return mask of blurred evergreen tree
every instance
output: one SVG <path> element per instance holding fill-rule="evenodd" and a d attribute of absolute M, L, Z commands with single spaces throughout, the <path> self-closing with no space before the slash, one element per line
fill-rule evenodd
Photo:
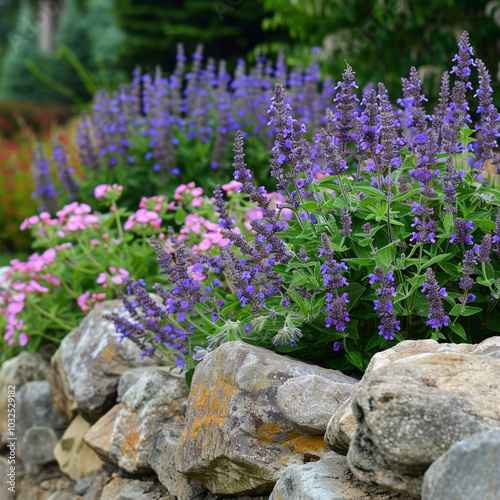
<path fill-rule="evenodd" d="M 176 43 L 180 42 L 184 44 L 188 56 L 193 53 L 198 43 L 203 43 L 205 47 L 204 54 L 217 59 L 225 59 L 231 67 L 238 58 L 243 57 L 256 46 L 271 40 L 285 39 L 285 30 L 278 30 L 272 33 L 267 33 L 262 29 L 263 9 L 253 0 L 170 0 L 166 2 L 162 0 L 120 0 L 115 9 L 120 27 L 127 33 L 124 56 L 124 63 L 130 71 L 137 64 L 150 71 L 158 64 L 167 69 L 172 69 L 175 59 Z"/>
<path fill-rule="evenodd" d="M 120 81 L 126 77 L 126 73 L 119 68 L 118 59 L 125 37 L 114 21 L 109 0 L 67 0 L 60 3 L 62 17 L 55 40 L 54 52 L 41 52 L 38 47 L 38 32 L 40 27 L 37 23 L 36 2 L 22 2 L 19 11 L 16 26 L 6 37 L 5 49 L 0 72 L 0 99 L 25 100 L 47 103 L 72 103 L 89 101 L 97 87 L 101 86 L 103 80 Z"/>

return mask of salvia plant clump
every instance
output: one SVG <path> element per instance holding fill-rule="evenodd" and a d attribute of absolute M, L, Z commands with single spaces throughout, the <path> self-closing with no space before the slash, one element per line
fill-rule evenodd
<path fill-rule="evenodd" d="M 500 117 L 493 104 L 489 72 L 475 55 L 464 32 L 450 73 L 444 73 L 439 103 L 430 115 L 425 111 L 421 83 L 414 67 L 402 82 L 403 97 L 394 105 L 382 83 L 359 96 L 353 70 L 348 66 L 335 89 L 332 110 L 328 109 L 321 129 L 309 141 L 308 129 L 312 124 L 295 118 L 282 84 L 276 84 L 267 116 L 274 137 L 269 168 L 285 201 L 272 206 L 264 188 L 256 186 L 252 171 L 245 162 L 244 134 L 237 130 L 234 141 L 234 178 L 242 192 L 263 212 L 263 218 L 251 222 L 252 233 L 248 238 L 236 231 L 230 208 L 219 186 L 214 193 L 221 231 L 229 241 L 215 257 L 193 252 L 183 241 L 176 240 L 168 250 L 159 239 L 153 240 L 162 273 L 169 285 L 154 285 L 152 295 L 143 282 L 129 281 L 124 301 L 130 318 L 113 317 L 118 331 L 142 345 L 145 354 L 176 357 L 178 366 L 189 367 L 222 343 L 238 339 L 344 370 L 365 368 L 374 353 L 404 339 L 430 338 L 452 342 L 477 342 L 500 329 L 500 193 L 480 182 L 485 160 L 498 167 L 500 160 L 497 141 Z M 471 80 L 477 74 L 479 85 L 474 89 Z M 475 154 L 477 142 L 482 153 Z"/>
<path fill-rule="evenodd" d="M 136 205 L 141 196 L 152 196 L 161 191 L 171 195 L 172 186 L 195 179 L 206 187 L 215 187 L 213 179 L 218 177 L 222 181 L 230 175 L 232 139 L 236 130 L 242 130 L 254 146 L 254 157 L 261 167 L 263 180 L 267 179 L 268 159 L 266 148 L 273 132 L 267 125 L 267 108 L 276 81 L 286 83 L 289 93 L 289 99 L 301 120 L 308 126 L 311 133 L 320 129 L 326 108 L 332 103 L 333 85 L 330 81 L 320 82 L 319 68 L 315 57 L 307 68 L 288 69 L 281 54 L 275 64 L 261 55 L 254 66 L 247 68 L 244 60 L 240 60 L 232 76 L 228 71 L 223 60 L 217 64 L 210 57 L 205 63 L 201 44 L 193 55 L 189 70 L 183 47 L 179 44 L 176 67 L 172 75 L 164 75 L 159 67 L 153 76 L 135 69 L 132 82 L 111 94 L 103 90 L 96 94 L 91 112 L 82 116 L 77 135 L 76 144 L 85 179 L 78 184 L 65 162 L 65 155 L 60 145 L 55 146 L 52 162 L 58 174 L 62 199 L 72 201 L 76 197 L 91 204 L 94 185 L 118 183 L 124 187 L 124 202 L 141 188 L 140 196 L 129 203 L 129 209 Z M 41 210 L 52 210 L 58 196 L 43 152 L 39 150 L 34 158 L 34 179 Z"/>

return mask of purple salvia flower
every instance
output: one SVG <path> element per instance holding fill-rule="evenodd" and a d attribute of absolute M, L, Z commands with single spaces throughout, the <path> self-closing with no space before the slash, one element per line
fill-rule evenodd
<path fill-rule="evenodd" d="M 327 292 L 325 302 L 325 308 L 328 313 L 326 320 L 326 326 L 329 327 L 335 326 L 336 331 L 343 331 L 346 327 L 346 323 L 350 321 L 347 305 L 349 302 L 347 293 L 339 294 L 338 289 L 349 285 L 346 279 L 341 273 L 348 270 L 347 266 L 343 263 L 338 263 L 334 258 L 334 253 L 330 242 L 326 233 L 322 233 L 321 237 L 322 241 L 322 247 L 319 254 L 325 258 L 325 262 L 321 267 L 321 273 L 324 279 L 324 287 L 328 290 L 332 290 L 332 292 Z"/>
<path fill-rule="evenodd" d="M 390 340 L 394 339 L 395 330 L 400 330 L 400 321 L 396 320 L 396 317 L 393 305 L 393 298 L 396 296 L 394 283 L 395 283 L 392 270 L 385 274 L 384 270 L 380 267 L 376 265 L 374 272 L 369 275 L 370 280 L 370 284 L 379 283 L 382 285 L 376 291 L 377 298 L 374 302 L 374 308 L 377 312 L 380 320 L 379 334 L 384 336 L 385 339 Z"/>
<path fill-rule="evenodd" d="M 52 156 L 52 160 L 56 165 L 59 178 L 63 187 L 71 199 L 73 199 L 79 190 L 79 187 L 74 176 L 74 169 L 69 164 L 70 156 L 60 143 L 54 139 L 52 143 L 53 152 Z"/>
<path fill-rule="evenodd" d="M 35 191 L 31 197 L 35 198 L 39 200 L 39 211 L 55 211 L 57 206 L 56 199 L 56 195 L 54 183 L 51 172 L 50 165 L 45 155 L 42 145 L 40 143 L 34 151 L 33 149 L 33 154 L 31 170 L 35 186 Z"/>
<path fill-rule="evenodd" d="M 467 221 L 463 218 L 457 217 L 454 224 L 455 228 L 455 232 L 450 235 L 450 243 L 461 244 L 465 244 L 472 245 L 473 241 L 472 235 L 468 234 L 468 231 L 474 230 L 474 226 L 472 221 Z"/>
<path fill-rule="evenodd" d="M 453 61 L 457 63 L 452 68 L 451 73 L 456 75 L 461 80 L 468 80 L 471 74 L 470 66 L 475 64 L 473 57 L 473 49 L 469 42 L 469 38 L 468 34 L 465 30 L 461 36 L 459 43 L 459 52 L 454 56 Z"/>
<path fill-rule="evenodd" d="M 490 256 L 492 248 L 492 236 L 489 234 L 485 234 L 482 239 L 480 245 L 474 245 L 473 250 L 478 256 L 478 260 L 481 262 L 488 263 L 492 262 Z"/>
<path fill-rule="evenodd" d="M 500 173 L 499 167 L 500 163 L 500 155 L 493 151 L 499 146 L 496 138 L 499 132 L 500 122 L 500 115 L 497 109 L 492 102 L 492 94 L 491 79 L 488 71 L 485 65 L 481 60 L 476 59 L 479 76 L 479 87 L 475 95 L 479 100 L 479 104 L 477 111 L 481 116 L 481 123 L 475 128 L 482 133 L 479 134 L 479 141 L 482 147 L 482 152 L 481 156 L 482 160 L 492 159 L 493 164 L 497 166 L 497 173 Z"/>
<path fill-rule="evenodd" d="M 446 163 L 444 175 L 444 185 L 443 190 L 445 195 L 444 200 L 445 204 L 443 207 L 443 211 L 447 212 L 458 213 L 455 204 L 458 200 L 456 196 L 456 189 L 464 177 L 464 171 L 462 170 L 457 171 L 454 162 L 453 156 L 449 156 Z"/>
<path fill-rule="evenodd" d="M 462 261 L 462 265 L 461 272 L 464 276 L 460 279 L 459 283 L 459 287 L 463 289 L 467 297 L 469 294 L 469 290 L 475 285 L 475 280 L 471 276 L 475 271 L 473 266 L 477 265 L 477 259 L 475 255 L 473 250 L 466 250 Z M 470 300 L 466 299 L 466 302 L 470 302 Z"/>
<path fill-rule="evenodd" d="M 352 233 L 351 225 L 352 223 L 352 219 L 349 210 L 346 208 L 342 208 L 340 211 L 340 221 L 342 229 L 340 230 L 340 234 L 345 237 L 346 237 L 351 233 Z"/>
<path fill-rule="evenodd" d="M 434 111 L 433 118 L 433 124 L 436 130 L 436 131 L 440 132 L 444 119 L 447 113 L 446 111 L 448 107 L 450 98 L 450 86 L 449 73 L 444 71 L 441 82 L 441 87 L 439 95 L 438 103 Z"/>
<path fill-rule="evenodd" d="M 343 145 L 351 140 L 351 132 L 354 127 L 354 123 L 356 114 L 355 109 L 357 108 L 359 101 L 354 89 L 358 88 L 355 81 L 355 74 L 348 64 L 343 73 L 342 81 L 339 81 L 334 90 L 338 90 L 333 101 L 336 106 L 334 126 L 332 132 L 337 144 Z"/>
<path fill-rule="evenodd" d="M 492 243 L 496 245 L 497 246 L 493 249 L 500 257 L 500 209 L 497 214 L 495 222 L 496 226 L 494 230 L 493 231 Z"/>
<path fill-rule="evenodd" d="M 440 287 L 431 268 L 428 268 L 426 272 L 427 278 L 423 285 L 422 292 L 426 294 L 429 304 L 429 312 L 427 325 L 436 329 L 448 325 L 449 316 L 445 315 L 442 302 L 442 298 L 447 296 L 446 289 Z"/>
<path fill-rule="evenodd" d="M 411 67 L 409 78 L 402 78 L 402 85 L 404 101 L 409 112 L 404 124 L 407 127 L 414 127 L 419 135 L 427 131 L 427 118 L 423 104 L 425 97 L 421 92 L 421 81 L 419 80 L 417 71 L 415 67 Z"/>

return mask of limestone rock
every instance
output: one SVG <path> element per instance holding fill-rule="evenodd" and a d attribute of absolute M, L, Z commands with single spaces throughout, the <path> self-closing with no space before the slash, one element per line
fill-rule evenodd
<path fill-rule="evenodd" d="M 149 459 L 154 446 L 156 432 L 167 422 L 178 423 L 183 423 L 182 407 L 186 400 L 189 391 L 184 377 L 175 376 L 162 369 L 155 368 L 145 371 L 134 385 L 130 387 L 123 397 L 121 406 L 116 414 L 112 438 L 110 444 L 110 457 L 121 468 L 130 473 L 137 473 L 150 471 Z"/>
<path fill-rule="evenodd" d="M 0 401 L 4 402 L 0 407 L 0 447 L 4 446 L 6 442 L 7 422 L 7 405 L 8 391 L 10 386 L 15 386 L 16 393 L 28 382 L 38 380 L 42 380 L 46 379 L 49 373 L 49 363 L 39 354 L 33 354 L 23 351 L 17 356 L 9 360 L 5 361 L 0 369 Z"/>
<path fill-rule="evenodd" d="M 375 354 L 366 370 L 367 373 L 402 359 L 414 356 L 425 354 L 445 352 L 469 354 L 474 355 L 482 355 L 492 357 L 500 357 L 500 336 L 489 338 L 477 345 L 467 344 L 458 344 L 448 343 L 440 344 L 432 339 L 414 341 L 410 340 L 400 342 L 393 347 L 384 351 Z M 347 453 L 348 446 L 357 426 L 356 420 L 350 407 L 345 407 L 343 412 L 339 411 L 336 418 L 332 420 L 327 432 L 328 438 L 327 442 L 332 449 L 338 453 L 344 454 Z M 343 432 L 341 427 L 345 427 L 348 432 Z M 337 431 L 341 433 L 336 436 Z"/>
<path fill-rule="evenodd" d="M 312 435 L 324 435 L 329 421 L 333 413 L 349 398 L 354 386 L 353 382 L 341 383 L 314 375 L 307 375 L 300 377 L 296 377 L 288 380 L 277 389 L 277 402 L 284 416 L 301 430 Z"/>
<path fill-rule="evenodd" d="M 116 405 L 95 423 L 90 428 L 84 436 L 84 441 L 91 449 L 95 451 L 100 458 L 105 461 L 111 462 L 110 451 L 111 441 L 114 431 L 115 421 L 119 411 L 124 406 L 120 403 Z"/>
<path fill-rule="evenodd" d="M 227 343 L 207 355 L 196 368 L 187 405 L 186 428 L 180 442 L 176 457 L 177 469 L 202 483 L 215 494 L 259 494 L 271 491 L 284 468 L 320 458 L 326 451 L 322 436 L 312 436 L 296 429 L 284 416 L 277 403 L 277 389 L 291 378 L 307 375 L 315 375 L 343 384 L 355 383 L 353 379 L 337 371 L 325 369 L 282 356 L 262 348 L 253 346 L 238 341 Z"/>
<path fill-rule="evenodd" d="M 49 381 L 44 380 L 32 381 L 25 383 L 16 395 L 16 432 L 18 439 L 31 427 L 36 426 L 53 428 L 57 435 L 64 430 L 67 424 L 65 420 L 55 412 L 52 403 Z"/>
<path fill-rule="evenodd" d="M 112 322 L 104 319 L 104 315 L 114 313 L 128 315 L 120 300 L 105 301 L 98 308 L 91 311 L 82 321 L 62 342 L 51 361 L 50 383 L 55 409 L 70 422 L 78 410 L 84 417 L 91 422 L 96 420 L 112 407 L 115 402 L 118 382 L 121 374 L 133 367 L 153 365 L 155 361 L 147 357 L 141 360 L 141 349 L 127 337 L 121 340 Z"/>
<path fill-rule="evenodd" d="M 167 490 L 179 500 L 189 500 L 197 497 L 207 489 L 200 483 L 178 472 L 175 467 L 175 457 L 180 438 L 184 430 L 184 424 L 164 424 L 157 434 L 154 447 L 150 459 L 150 465 L 157 474 L 160 482 L 165 486 Z"/>
<path fill-rule="evenodd" d="M 398 360 L 417 355 L 438 352 L 453 352 L 467 354 L 471 353 L 475 346 L 472 344 L 455 344 L 451 343 L 441 344 L 431 339 L 426 339 L 422 340 L 407 340 L 400 342 L 391 348 L 377 353 L 373 356 L 367 368 L 365 374 L 392 363 Z"/>
<path fill-rule="evenodd" d="M 161 484 L 151 481 L 143 481 L 116 477 L 109 482 L 103 489 L 100 500 L 162 500 L 173 499 L 164 488 Z"/>
<path fill-rule="evenodd" d="M 117 402 L 121 402 L 123 397 L 130 387 L 132 387 L 139 379 L 144 372 L 151 368 L 149 366 L 143 367 L 135 368 L 128 370 L 121 375 L 118 383 L 117 390 Z"/>
<path fill-rule="evenodd" d="M 485 356 L 497 358 L 500 358 L 500 336 L 494 336 L 496 337 L 491 337 L 485 340 L 479 344 L 475 345 L 471 353 L 472 355 Z"/>
<path fill-rule="evenodd" d="M 334 451 L 342 455 L 347 455 L 350 443 L 354 435 L 357 428 L 357 423 L 353 413 L 351 405 L 352 401 L 349 399 L 335 412 L 328 423 L 325 439 L 326 444 Z"/>
<path fill-rule="evenodd" d="M 61 470 L 73 480 L 76 481 L 88 475 L 101 469 L 104 463 L 94 451 L 85 443 L 83 439 L 90 426 L 79 414 L 71 423 L 55 447 L 54 454 L 55 458 L 58 463 Z"/>
<path fill-rule="evenodd" d="M 34 426 L 27 430 L 22 438 L 19 442 L 19 457 L 22 461 L 25 468 L 29 473 L 35 473 L 39 471 L 39 466 L 51 463 L 55 460 L 54 455 L 54 449 L 58 441 L 58 438 L 53 428 Z"/>
<path fill-rule="evenodd" d="M 407 493 L 418 497 L 421 491 L 423 474 L 429 466 L 455 443 L 475 433 L 500 428 L 500 358 L 448 353 L 436 353 L 404 359 L 366 374 L 353 391 L 353 410 L 359 426 L 349 448 L 348 463 L 354 474 L 361 480 L 379 487 Z"/>
<path fill-rule="evenodd" d="M 378 490 L 354 479 L 347 466 L 345 457 L 337 454 L 332 454 L 317 462 L 313 462 L 286 468 L 275 486 L 269 500 L 365 500 L 369 499 L 382 500 L 410 498 L 405 495 L 389 493 L 385 491 Z"/>
<path fill-rule="evenodd" d="M 422 494 L 422 500 L 447 500 L 494 499 L 500 497 L 500 431 L 490 431 L 473 435 L 455 444 L 444 454 L 433 463 L 425 473 Z"/>

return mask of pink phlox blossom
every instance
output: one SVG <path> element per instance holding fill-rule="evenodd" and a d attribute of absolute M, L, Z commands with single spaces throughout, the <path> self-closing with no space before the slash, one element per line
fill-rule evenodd
<path fill-rule="evenodd" d="M 90 308 L 87 304 L 87 300 L 88 300 L 90 296 L 90 292 L 86 291 L 81 295 L 77 298 L 77 303 L 81 310 L 85 312 L 89 310 L 90 310 Z"/>

